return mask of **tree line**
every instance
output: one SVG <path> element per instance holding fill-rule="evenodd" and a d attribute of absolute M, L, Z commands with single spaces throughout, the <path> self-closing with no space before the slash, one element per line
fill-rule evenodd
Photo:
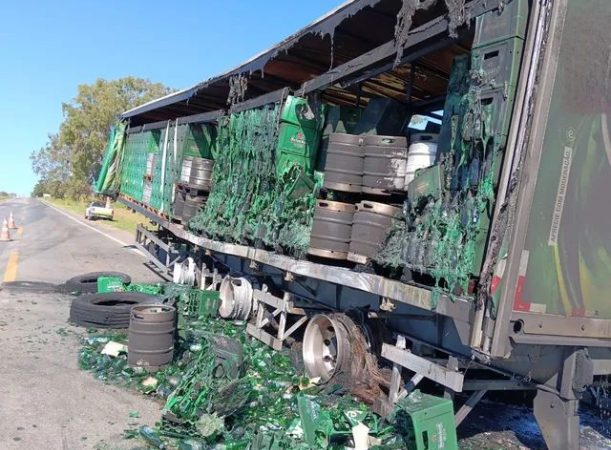
<path fill-rule="evenodd" d="M 125 77 L 115 80 L 98 79 L 95 83 L 79 85 L 76 97 L 70 101 L 62 104 L 63 120 L 57 132 L 49 135 L 48 140 L 45 145 L 30 156 L 34 173 L 39 177 L 32 193 L 33 197 L 47 193 L 58 198 L 82 199 L 91 196 L 93 184 L 99 171 L 108 136 L 111 126 L 115 124 L 122 112 L 172 92 L 172 90 L 162 84 L 134 77 Z"/>

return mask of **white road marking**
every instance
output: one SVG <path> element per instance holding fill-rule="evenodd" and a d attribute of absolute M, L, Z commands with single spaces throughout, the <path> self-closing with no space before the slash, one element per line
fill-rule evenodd
<path fill-rule="evenodd" d="M 135 248 L 131 248 L 130 245 L 113 236 L 110 235 L 80 220 L 60 209 L 44 201 L 40 201 L 40 203 L 51 208 L 61 214 L 77 223 L 94 231 L 119 244 L 123 247 L 126 247 L 130 250 L 144 257 L 146 257 L 141 251 Z"/>

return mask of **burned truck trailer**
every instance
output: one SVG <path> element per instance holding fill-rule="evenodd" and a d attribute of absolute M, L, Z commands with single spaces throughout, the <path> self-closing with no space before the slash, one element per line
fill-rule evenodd
<path fill-rule="evenodd" d="M 356 353 L 353 332 L 366 334 L 367 350 L 393 369 L 389 388 L 374 402 L 381 413 L 425 378 L 443 387 L 449 397 L 458 392 L 472 393 L 455 414 L 458 425 L 488 390 L 535 389 L 534 412 L 549 448 L 579 448 L 579 398 L 611 372 L 611 71 L 610 3 L 603 0 L 581 2 L 562 0 L 447 1 L 356 0 L 345 4 L 275 46 L 225 74 L 125 112 L 110 137 L 97 188 L 147 216 L 155 226 L 137 228 L 137 243 L 162 270 L 171 271 L 188 256 L 197 264 L 200 288 L 220 288 L 224 299 L 224 317 L 249 320 L 248 333 L 277 349 L 301 340 L 307 373 L 328 380 L 341 375 L 352 360 L 366 357 Z"/>

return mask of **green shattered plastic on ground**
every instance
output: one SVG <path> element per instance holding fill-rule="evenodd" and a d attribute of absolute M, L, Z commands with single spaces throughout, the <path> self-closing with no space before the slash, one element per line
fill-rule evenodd
<path fill-rule="evenodd" d="M 164 285 L 160 283 L 154 284 L 145 284 L 131 283 L 125 286 L 125 292 L 136 292 L 143 293 L 151 295 L 156 295 L 160 294 L 164 292 Z"/>
<path fill-rule="evenodd" d="M 185 339 L 177 342 L 174 364 L 153 374 L 129 367 L 125 354 L 114 358 L 99 353 L 109 340 L 126 343 L 126 333 L 91 333 L 84 338 L 79 357 L 80 368 L 93 372 L 95 377 L 103 381 L 136 389 L 165 401 L 164 417 L 155 429 L 144 427 L 138 433 L 153 448 L 213 449 L 305 449 L 344 448 L 355 424 L 362 423 L 370 428 L 370 436 L 377 437 L 384 444 L 370 448 L 387 449 L 405 448 L 403 438 L 391 423 L 385 421 L 371 411 L 369 407 L 342 392 L 330 393 L 317 386 L 307 387 L 308 380 L 297 374 L 288 351 L 278 352 L 247 336 L 244 326 L 216 319 L 202 319 L 190 322 Z M 136 430 L 129 430 L 125 437 L 134 437 Z"/>

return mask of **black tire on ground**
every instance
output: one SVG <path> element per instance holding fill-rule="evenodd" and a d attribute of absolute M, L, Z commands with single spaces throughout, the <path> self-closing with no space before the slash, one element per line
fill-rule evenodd
<path fill-rule="evenodd" d="M 131 277 L 125 273 L 117 272 L 92 272 L 90 273 L 82 274 L 74 277 L 66 281 L 64 285 L 64 291 L 70 293 L 74 293 L 78 294 L 83 293 L 93 293 L 97 292 L 97 279 L 100 277 L 116 277 L 121 278 L 123 283 L 131 283 Z"/>
<path fill-rule="evenodd" d="M 111 292 L 107 293 L 87 294 L 73 299 L 70 310 L 70 316 L 69 321 L 77 326 L 100 328 L 128 328 L 129 326 L 131 308 L 136 305 L 147 304 L 161 304 L 163 301 L 163 297 L 133 292 Z"/>

